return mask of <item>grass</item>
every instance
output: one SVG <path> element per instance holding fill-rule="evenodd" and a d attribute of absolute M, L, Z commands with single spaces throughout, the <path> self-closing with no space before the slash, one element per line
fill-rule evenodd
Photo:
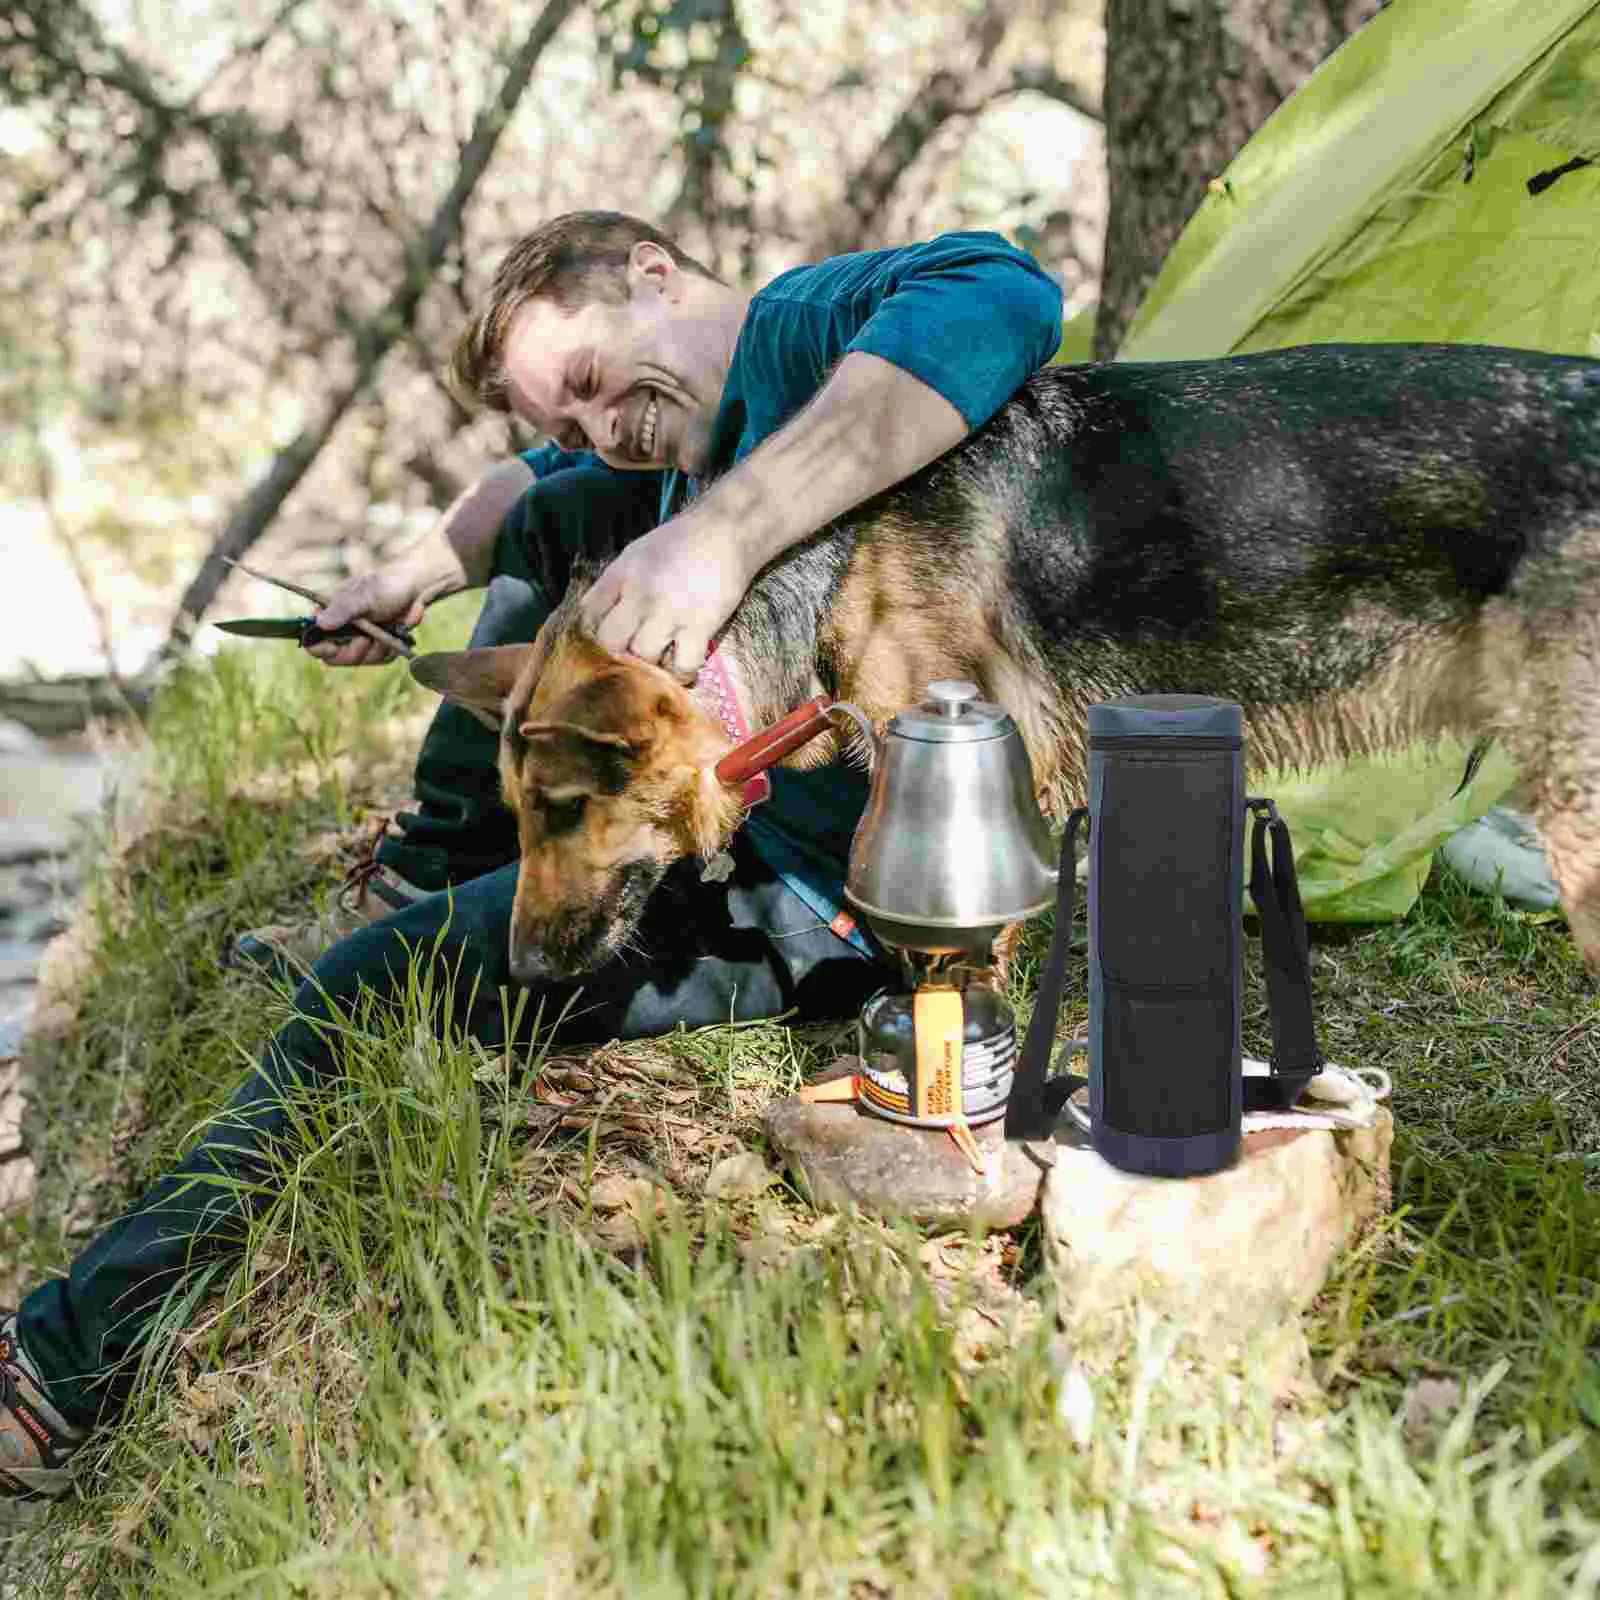
<path fill-rule="evenodd" d="M 349 1091 L 298 1107 L 304 1134 L 242 1270 L 191 1308 L 152 1359 L 127 1420 L 84 1452 L 78 1497 L 4 1549 L 0 1593 L 7 1596 L 886 1595 L 1542 1595 L 1600 1591 L 1600 1193 L 1600 1010 L 1565 931 L 1438 876 L 1402 925 L 1313 931 L 1321 1029 L 1331 1057 L 1386 1066 L 1396 1079 L 1395 1214 L 1339 1271 L 1309 1328 L 1321 1389 L 1277 1404 L 1234 1374 L 1187 1371 L 1153 1326 L 1084 1395 L 1067 1388 L 1035 1236 L 938 1239 L 817 1211 L 742 1157 L 761 1150 L 761 1108 L 838 1050 L 840 1031 L 761 1024 L 513 1062 L 423 1027 L 425 972 L 399 1014 L 356 1020 L 346 1038 Z M 289 654 L 239 653 L 171 687 L 152 731 L 147 831 L 110 855 L 91 899 L 95 949 L 72 1032 L 34 1048 L 30 1134 L 42 1178 L 35 1213 L 0 1230 L 0 1291 L 61 1268 L 86 1232 L 137 1194 L 241 1076 L 288 997 L 221 963 L 226 933 L 292 912 L 327 889 L 353 831 L 403 787 L 412 708 L 398 673 L 330 675 Z M 1048 929 L 1039 925 L 1017 967 L 1022 1005 Z"/>

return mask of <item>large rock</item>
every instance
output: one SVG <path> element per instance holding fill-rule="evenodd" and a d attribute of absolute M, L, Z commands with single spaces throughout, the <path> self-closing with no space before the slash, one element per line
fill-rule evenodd
<path fill-rule="evenodd" d="M 1037 1203 L 1049 1150 L 1042 1160 L 1035 1148 L 1006 1143 L 1001 1120 L 973 1130 L 986 1167 L 981 1175 L 947 1132 L 900 1125 L 859 1110 L 853 1104 L 810 1104 L 793 1097 L 771 1104 L 766 1117 L 768 1135 L 793 1170 L 807 1182 L 817 1203 L 839 1209 L 857 1207 L 872 1214 L 943 1227 L 1007 1228 L 1025 1221 Z M 850 1057 L 836 1066 L 848 1071 Z"/>
<path fill-rule="evenodd" d="M 27 1037 L 36 1043 L 64 1037 L 71 1032 L 77 1017 L 79 996 L 92 968 L 95 953 L 96 929 L 93 918 L 81 907 L 68 927 L 49 942 L 42 952 L 26 1030 Z"/>
<path fill-rule="evenodd" d="M 1373 1127 L 1351 1131 L 1275 1130 L 1246 1135 L 1240 1160 L 1230 1169 L 1203 1177 L 1177 1180 L 1130 1175 L 1110 1166 L 1072 1129 L 1060 1134 L 1040 1201 L 1046 1258 L 1056 1284 L 1060 1319 L 1068 1341 L 1081 1355 L 1112 1354 L 1129 1349 L 1139 1319 L 1153 1317 L 1173 1327 L 1191 1353 L 1216 1356 L 1283 1335 L 1299 1344 L 1299 1314 L 1322 1288 L 1336 1259 L 1388 1202 L 1392 1118 L 1381 1108 Z"/>
<path fill-rule="evenodd" d="M 22 1135 L 22 1122 L 25 1106 L 22 1090 L 21 1061 L 0 1057 L 0 1218 L 23 1209 L 31 1202 L 35 1178 L 34 1164 L 26 1153 Z"/>

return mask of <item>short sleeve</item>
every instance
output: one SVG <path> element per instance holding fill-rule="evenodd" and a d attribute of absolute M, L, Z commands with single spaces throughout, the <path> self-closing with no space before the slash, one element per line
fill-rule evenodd
<path fill-rule="evenodd" d="M 850 341 L 847 349 L 873 354 L 912 374 L 944 396 L 974 429 L 989 419 L 1031 374 L 1048 362 L 1060 342 L 1062 302 L 1061 289 L 1035 261 L 994 233 L 947 234 L 922 246 L 895 252 L 887 269 L 893 277 L 880 303 Z"/>

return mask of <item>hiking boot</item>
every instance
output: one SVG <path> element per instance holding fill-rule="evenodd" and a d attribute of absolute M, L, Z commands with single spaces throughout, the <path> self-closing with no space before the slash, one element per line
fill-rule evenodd
<path fill-rule="evenodd" d="M 292 978 L 305 972 L 330 947 L 354 931 L 385 918 L 429 894 L 377 860 L 377 853 L 389 831 L 381 829 L 373 839 L 367 854 L 348 871 L 336 899 L 316 919 L 300 923 L 266 925 L 241 934 L 235 939 L 230 960 L 258 966 L 282 978 Z"/>
<path fill-rule="evenodd" d="M 14 1520 L 26 1520 L 66 1494 L 70 1487 L 69 1459 L 83 1439 L 45 1399 L 43 1382 L 18 1342 L 16 1313 L 0 1308 L 0 1520 L 10 1511 Z"/>

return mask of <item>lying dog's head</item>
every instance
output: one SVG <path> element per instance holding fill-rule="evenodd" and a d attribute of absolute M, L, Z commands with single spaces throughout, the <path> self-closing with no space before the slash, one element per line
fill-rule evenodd
<path fill-rule="evenodd" d="M 601 965 L 625 946 L 651 893 L 671 863 L 695 854 L 709 859 L 730 837 L 740 812 L 740 794 L 718 782 L 712 769 L 729 742 L 717 723 L 669 673 L 629 657 L 616 657 L 583 634 L 566 607 L 549 621 L 534 644 L 428 655 L 412 662 L 413 676 L 449 699 L 492 710 L 500 719 L 500 764 L 504 797 L 518 819 L 521 860 L 510 937 L 510 969 L 517 982 L 578 976 Z"/>

